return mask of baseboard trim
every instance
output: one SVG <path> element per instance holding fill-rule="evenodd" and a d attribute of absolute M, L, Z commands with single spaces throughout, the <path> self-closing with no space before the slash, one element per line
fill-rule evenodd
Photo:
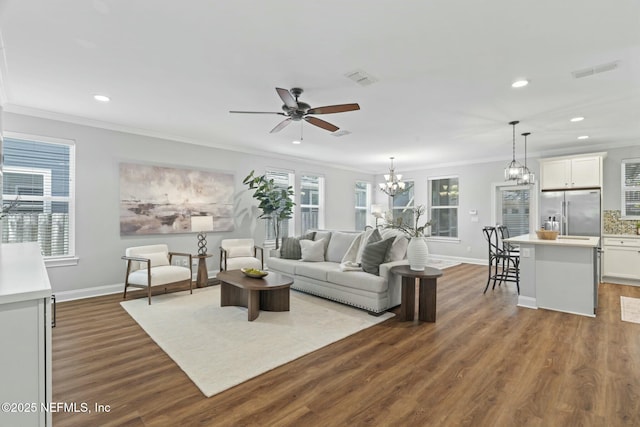
<path fill-rule="evenodd" d="M 124 292 L 124 283 L 120 283 L 118 284 L 108 285 L 58 292 L 53 292 L 56 296 L 56 302 L 70 301 L 120 293 Z M 208 272 L 208 283 L 215 283 L 218 270 Z M 196 281 L 196 275 L 193 275 L 193 280 Z"/>
<path fill-rule="evenodd" d="M 533 309 L 538 309 L 537 302 L 536 298 L 523 296 L 519 295 L 518 298 L 517 306 L 520 307 L 528 308 Z"/>
<path fill-rule="evenodd" d="M 447 256 L 443 256 L 439 255 L 429 254 L 429 257 L 434 259 L 464 263 L 469 264 L 484 265 L 488 265 L 488 261 L 485 259 L 479 259 L 463 257 Z"/>

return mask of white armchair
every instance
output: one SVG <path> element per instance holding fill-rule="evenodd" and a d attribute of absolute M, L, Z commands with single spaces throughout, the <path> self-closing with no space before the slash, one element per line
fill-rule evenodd
<path fill-rule="evenodd" d="M 188 284 L 192 294 L 192 274 L 191 270 L 192 260 L 192 254 L 171 252 L 168 251 L 168 246 L 163 244 L 127 248 L 125 254 L 121 259 L 126 260 L 126 271 L 124 292 L 123 299 L 126 299 L 127 289 L 129 286 L 147 289 L 149 304 L 151 304 L 151 286 L 165 286 L 166 293 L 166 286 L 180 284 L 184 285 Z M 183 266 L 171 265 L 173 256 L 180 256 L 188 258 L 188 268 Z"/>
<path fill-rule="evenodd" d="M 220 250 L 220 270 L 222 271 L 246 268 L 264 269 L 264 259 L 263 248 L 255 246 L 254 239 L 246 238 L 248 239 L 225 239 L 221 241 Z M 260 253 L 260 259 L 258 259 L 258 250 Z"/>

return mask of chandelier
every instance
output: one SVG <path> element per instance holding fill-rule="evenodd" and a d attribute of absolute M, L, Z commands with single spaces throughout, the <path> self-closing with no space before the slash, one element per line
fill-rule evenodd
<path fill-rule="evenodd" d="M 525 152 L 524 162 L 524 166 L 522 166 L 520 175 L 521 175 L 517 182 L 521 185 L 530 185 L 534 184 L 535 180 L 535 176 L 533 172 L 531 172 L 527 166 L 527 136 L 531 134 L 530 132 L 522 133 L 525 139 L 524 147 L 525 147 L 524 154 Z"/>
<path fill-rule="evenodd" d="M 385 174 L 384 176 L 386 183 L 379 183 L 380 190 L 387 194 L 389 196 L 393 197 L 406 191 L 410 188 L 406 186 L 405 182 L 401 181 L 403 175 L 394 173 L 394 168 L 393 163 L 394 157 L 390 157 L 391 163 L 389 174 Z"/>
<path fill-rule="evenodd" d="M 513 157 L 511 162 L 507 166 L 504 171 L 505 181 L 517 181 L 521 179 L 522 167 L 515 159 L 515 126 L 520 122 L 518 121 L 513 121 L 508 124 L 513 126 Z"/>

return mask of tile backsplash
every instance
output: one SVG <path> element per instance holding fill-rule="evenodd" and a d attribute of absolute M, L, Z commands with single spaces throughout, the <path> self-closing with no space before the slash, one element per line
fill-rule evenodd
<path fill-rule="evenodd" d="M 620 219 L 621 215 L 621 210 L 603 210 L 603 224 L 604 234 L 636 234 L 637 227 L 636 225 L 638 221 L 632 220 L 624 220 Z"/>

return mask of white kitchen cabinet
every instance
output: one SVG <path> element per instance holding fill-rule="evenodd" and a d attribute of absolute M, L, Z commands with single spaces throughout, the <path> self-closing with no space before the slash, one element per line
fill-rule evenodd
<path fill-rule="evenodd" d="M 586 157 L 564 158 L 544 159 L 540 159 L 541 189 L 544 190 L 568 189 L 587 188 L 601 188 L 602 184 L 602 156 L 588 156 Z"/>
<path fill-rule="evenodd" d="M 0 415 L 0 426 L 51 426 L 51 413 L 46 410 L 48 402 L 52 402 L 51 385 L 51 288 L 38 243 L 18 243 L 0 246 L 0 342 L 2 346 L 0 353 L 0 401 L 3 405 Z"/>
<path fill-rule="evenodd" d="M 602 267 L 602 276 L 606 278 L 613 278 L 614 280 L 608 280 L 615 282 L 615 279 L 640 280 L 640 238 L 636 238 L 624 236 L 622 237 L 605 237 L 603 247 L 604 253 Z"/>

